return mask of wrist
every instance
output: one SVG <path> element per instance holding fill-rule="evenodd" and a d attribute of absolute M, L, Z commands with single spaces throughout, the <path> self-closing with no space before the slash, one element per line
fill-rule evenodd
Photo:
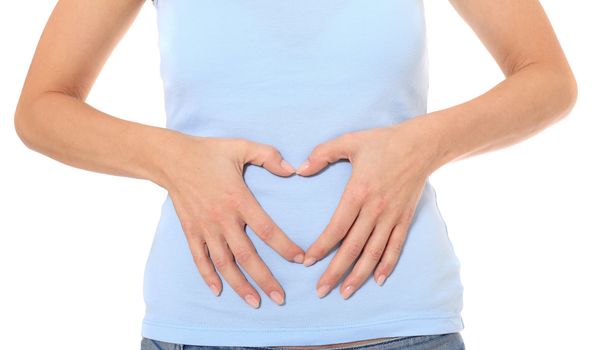
<path fill-rule="evenodd" d="M 153 135 L 150 135 L 148 139 L 151 140 L 151 147 L 147 147 L 148 152 L 147 157 L 148 161 L 147 170 L 149 180 L 163 188 L 169 191 L 173 180 L 175 165 L 179 162 L 178 158 L 182 155 L 188 141 L 188 136 L 177 131 L 165 128 L 152 127 Z"/>
<path fill-rule="evenodd" d="M 411 127 L 407 132 L 415 135 L 414 139 L 417 144 L 415 148 L 424 153 L 425 164 L 424 165 L 426 174 L 430 175 L 443 166 L 448 163 L 454 158 L 452 150 L 452 143 L 448 136 L 446 127 L 443 122 L 436 113 L 431 113 L 412 118 L 405 121 Z M 401 123 L 394 126 L 399 128 Z"/>
<path fill-rule="evenodd" d="M 448 136 L 447 129 L 441 119 L 435 114 L 428 114 L 423 117 L 427 125 L 429 134 L 428 140 L 433 146 L 433 151 L 431 159 L 431 170 L 433 172 L 450 162 L 453 159 L 452 144 L 451 140 Z"/>

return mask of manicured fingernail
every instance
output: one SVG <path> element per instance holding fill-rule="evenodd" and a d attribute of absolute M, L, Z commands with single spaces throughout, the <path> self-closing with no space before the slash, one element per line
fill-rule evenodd
<path fill-rule="evenodd" d="M 379 286 L 383 285 L 384 282 L 386 278 L 386 275 L 382 274 L 380 275 L 379 275 L 377 280 L 376 281 Z"/>
<path fill-rule="evenodd" d="M 345 287 L 341 293 L 344 299 L 346 299 L 351 296 L 351 295 L 354 291 L 354 289 L 352 285 L 347 285 L 349 286 Z"/>
<path fill-rule="evenodd" d="M 211 283 L 210 288 L 214 295 L 219 296 L 219 291 L 215 284 L 212 284 Z"/>
<path fill-rule="evenodd" d="M 244 297 L 245 301 L 250 305 L 255 308 L 258 308 L 259 304 L 259 303 L 258 299 L 253 296 L 252 294 L 249 294 Z"/>
<path fill-rule="evenodd" d="M 281 162 L 281 166 L 286 170 L 293 173 L 295 172 L 295 170 L 290 163 L 283 159 Z"/>
<path fill-rule="evenodd" d="M 296 263 L 303 263 L 304 259 L 304 254 L 300 253 L 301 254 L 297 254 L 293 259 Z"/>
<path fill-rule="evenodd" d="M 325 285 L 327 284 L 323 285 L 322 285 L 318 288 L 317 289 L 317 293 L 319 297 L 320 298 L 321 298 L 326 295 L 329 291 L 330 289 L 329 285 Z"/>
<path fill-rule="evenodd" d="M 284 300 L 283 296 L 278 292 L 276 291 L 272 291 L 270 294 L 271 299 L 275 301 L 276 303 L 280 305 L 283 304 Z"/>
<path fill-rule="evenodd" d="M 305 170 L 310 166 L 310 163 L 307 159 L 306 161 L 302 163 L 296 171 L 297 174 L 299 174 Z"/>
<path fill-rule="evenodd" d="M 316 258 L 312 257 L 307 257 L 309 258 L 306 258 L 304 262 L 304 266 L 309 266 L 313 265 L 316 261 Z"/>

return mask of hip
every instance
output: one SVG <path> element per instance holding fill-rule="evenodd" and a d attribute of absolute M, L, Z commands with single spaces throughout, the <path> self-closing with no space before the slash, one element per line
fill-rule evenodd
<path fill-rule="evenodd" d="M 394 349 L 405 350 L 465 350 L 465 345 L 462 336 L 459 332 L 414 336 L 406 336 L 382 338 L 366 341 L 363 345 L 361 341 L 355 342 L 331 344 L 322 345 L 317 347 L 329 350 L 337 349 L 348 350 L 390 350 Z M 230 349 L 226 346 L 212 346 L 190 345 L 166 342 L 143 337 L 141 341 L 141 350 L 185 350 Z M 266 349 L 270 350 L 289 349 L 296 349 L 296 347 L 286 347 L 282 346 L 268 347 L 242 347 L 235 346 L 234 350 L 247 350 Z"/>

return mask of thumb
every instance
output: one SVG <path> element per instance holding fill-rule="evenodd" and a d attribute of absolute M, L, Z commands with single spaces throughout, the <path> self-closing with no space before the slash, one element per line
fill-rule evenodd
<path fill-rule="evenodd" d="M 309 176 L 317 173 L 330 164 L 342 159 L 350 159 L 352 140 L 345 134 L 324 143 L 318 144 L 311 152 L 307 159 L 300 165 L 295 172 L 301 176 Z"/>
<path fill-rule="evenodd" d="M 272 146 L 272 145 L 249 141 L 245 162 L 262 167 L 274 174 L 281 176 L 288 176 L 294 174 L 295 170 L 290 163 L 283 158 L 278 149 Z"/>

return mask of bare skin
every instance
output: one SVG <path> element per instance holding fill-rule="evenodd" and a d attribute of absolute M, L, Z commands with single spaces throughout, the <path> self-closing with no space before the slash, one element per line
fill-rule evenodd
<path fill-rule="evenodd" d="M 306 253 L 286 236 L 257 203 L 244 184 L 241 171 L 246 164 L 258 165 L 279 176 L 290 176 L 294 171 L 274 147 L 249 140 L 200 137 L 124 120 L 97 110 L 85 102 L 91 88 L 107 59 L 144 4 L 144 0 L 60 0 L 47 23 L 34 56 L 21 93 L 14 120 L 17 133 L 27 147 L 71 166 L 102 173 L 150 180 L 170 192 L 197 267 L 206 284 L 218 295 L 222 287 L 221 275 L 250 306 L 259 307 L 260 295 L 239 270 L 239 263 L 273 301 L 283 304 L 283 288 L 256 253 L 243 228 L 247 224 L 269 245 L 288 261 L 310 265 L 325 256 L 336 242 L 344 241 L 317 285 L 322 297 L 335 287 L 343 273 L 349 273 L 339 290 L 348 299 L 371 273 L 379 285 L 389 276 L 397 263 L 425 178 L 444 164 L 518 143 L 564 117 L 574 105 L 577 93 L 575 80 L 546 15 L 537 0 L 450 0 L 453 5 L 474 30 L 500 66 L 505 76 L 504 81 L 479 97 L 451 108 L 431 113 L 385 128 L 377 128 L 350 133 L 317 146 L 309 157 L 309 166 L 298 171 L 301 176 L 314 175 L 329 163 L 348 158 L 353 166 L 352 177 L 328 226 Z M 341 344 L 364 344 L 381 338 Z M 303 349 L 322 348 L 307 346 L 290 348 Z M 349 272 L 348 267 L 355 261 L 357 265 Z"/>
<path fill-rule="evenodd" d="M 144 2 L 140 0 L 60 0 L 54 10 L 44 30 L 29 70 L 16 111 L 15 122 L 17 133 L 28 147 L 69 165 L 93 171 L 150 180 L 168 190 L 173 202 L 198 269 L 206 284 L 216 295 L 222 291 L 222 282 L 216 268 L 238 295 L 254 308 L 260 305 L 260 294 L 248 281 L 238 265 L 242 266 L 274 302 L 283 305 L 285 293 L 282 287 L 258 255 L 243 226 L 247 224 L 271 247 L 291 263 L 301 263 L 304 251 L 287 237 L 263 210 L 244 183 L 242 171 L 245 164 L 258 165 L 279 176 L 293 175 L 294 170 L 274 147 L 243 139 L 199 137 L 185 134 L 172 130 L 135 123 L 111 116 L 86 104 L 85 100 L 102 66 L 139 11 Z"/>
<path fill-rule="evenodd" d="M 341 159 L 349 159 L 352 165 L 352 175 L 330 222 L 318 238 L 307 250 L 304 265 L 309 266 L 326 255 L 341 239 L 341 245 L 317 283 L 317 292 L 321 298 L 335 287 L 342 276 L 348 273 L 339 290 L 343 298 L 349 298 L 372 273 L 379 286 L 390 275 L 397 263 L 426 178 L 444 164 L 515 144 L 531 136 L 567 115 L 575 103 L 577 92 L 576 82 L 551 26 L 539 2 L 534 0 L 450 0 L 456 9 L 470 25 L 496 60 L 506 77 L 501 83 L 477 98 L 456 106 L 417 117 L 389 127 L 364 130 L 350 133 L 316 146 L 306 162 L 296 170 L 300 175 L 309 176 L 318 173 L 328 164 Z M 355 262 L 353 269 L 347 270 Z"/>

